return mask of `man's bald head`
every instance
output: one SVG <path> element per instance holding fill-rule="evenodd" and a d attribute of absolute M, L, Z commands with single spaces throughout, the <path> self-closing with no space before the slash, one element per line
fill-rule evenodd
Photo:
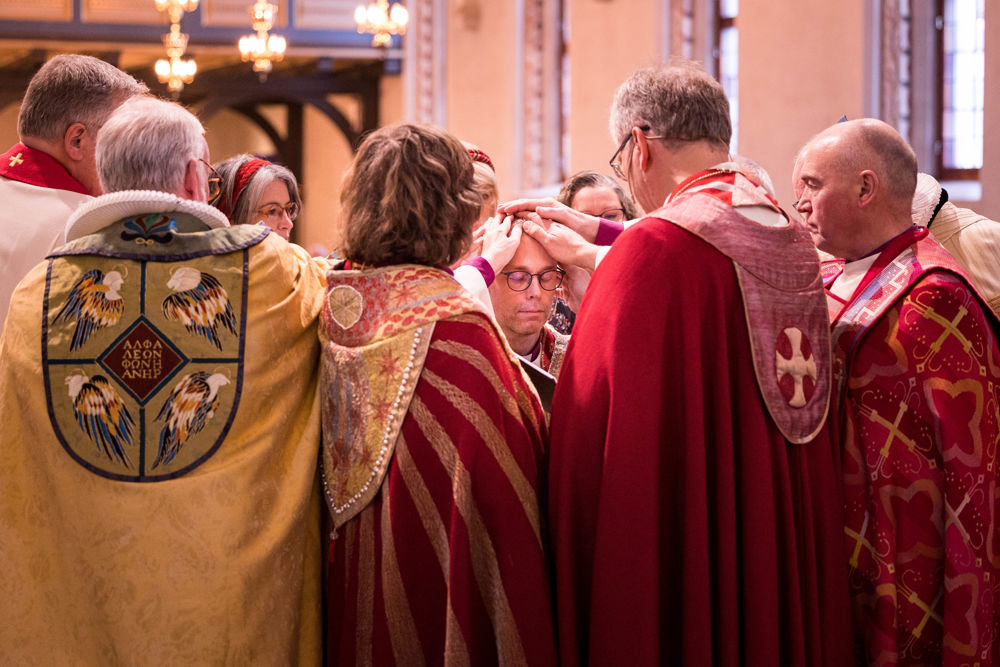
<path fill-rule="evenodd" d="M 914 152 L 892 127 L 876 119 L 862 119 L 833 125 L 817 135 L 804 146 L 796 159 L 793 184 L 798 201 L 796 205 L 819 248 L 836 256 L 851 259 L 860 257 L 902 232 L 910 225 L 910 209 L 916 184 L 917 164 Z"/>
<path fill-rule="evenodd" d="M 910 206 L 916 186 L 917 176 L 917 159 L 913 150 L 894 128 L 881 120 L 867 118 L 838 123 L 821 132 L 808 143 L 802 152 L 814 144 L 823 144 L 837 146 L 833 154 L 839 167 L 847 173 L 856 174 L 868 169 L 877 175 L 887 195 L 896 201 Z"/>

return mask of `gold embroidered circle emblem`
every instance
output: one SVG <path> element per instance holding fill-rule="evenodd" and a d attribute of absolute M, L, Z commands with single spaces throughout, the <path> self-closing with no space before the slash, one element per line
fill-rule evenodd
<path fill-rule="evenodd" d="M 364 299 L 360 292 L 351 286 L 345 285 L 340 285 L 330 290 L 328 300 L 332 319 L 343 329 L 349 329 L 360 320 L 363 311 Z"/>

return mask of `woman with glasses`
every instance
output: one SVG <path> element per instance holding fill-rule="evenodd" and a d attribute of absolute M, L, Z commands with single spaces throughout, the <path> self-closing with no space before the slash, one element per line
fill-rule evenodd
<path fill-rule="evenodd" d="M 538 495 L 543 476 L 545 418 L 538 400 L 493 320 L 453 277 L 447 267 L 465 254 L 483 201 L 474 189 L 472 158 L 459 141 L 443 130 L 429 125 L 396 124 L 367 134 L 345 176 L 341 192 L 343 260 L 327 273 L 327 294 L 319 328 L 322 350 L 320 383 L 323 485 L 332 527 L 326 583 L 328 663 L 349 665 L 377 663 L 440 664 L 445 656 L 457 663 L 539 665 L 556 664 L 553 616 Z"/>
<path fill-rule="evenodd" d="M 578 211 L 614 222 L 619 223 L 639 217 L 640 213 L 632 199 L 625 191 L 618 181 L 597 171 L 585 170 L 576 173 L 566 181 L 557 197 L 558 201 Z"/>
<path fill-rule="evenodd" d="M 565 182 L 557 197 L 559 202 L 579 212 L 618 224 L 639 217 L 640 211 L 632 199 L 616 180 L 597 171 L 585 170 L 576 173 Z M 567 265 L 568 270 L 574 275 L 569 276 L 565 287 L 560 288 L 548 323 L 557 331 L 563 334 L 570 334 L 575 320 L 575 312 L 567 301 L 573 301 L 579 306 L 579 294 L 573 300 L 567 292 L 572 282 L 573 292 L 581 294 L 589 281 L 589 272 Z"/>
<path fill-rule="evenodd" d="M 231 224 L 264 224 L 285 239 L 289 241 L 291 231 L 301 208 L 301 200 L 296 179 L 290 170 L 281 165 L 246 154 L 242 154 L 223 161 L 214 166 L 221 181 L 217 196 L 210 201 L 230 219 Z"/>

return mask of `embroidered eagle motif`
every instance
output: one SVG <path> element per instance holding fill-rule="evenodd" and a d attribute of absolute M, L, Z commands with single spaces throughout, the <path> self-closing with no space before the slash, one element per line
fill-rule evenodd
<path fill-rule="evenodd" d="M 213 343 L 218 349 L 222 349 L 218 330 L 221 325 L 237 336 L 235 315 L 226 291 L 215 277 L 191 267 L 180 267 L 172 275 L 167 284 L 168 288 L 176 292 L 163 300 L 162 308 L 165 318 L 179 321 L 191 333 L 203 336 Z"/>
<path fill-rule="evenodd" d="M 113 388 L 107 378 L 101 375 L 95 375 L 90 378 L 83 374 L 76 374 L 66 378 L 69 395 L 73 400 L 73 408 L 79 427 L 98 445 L 98 450 L 110 459 L 131 468 L 132 464 L 125 447 L 132 444 L 133 419 L 117 392 Z"/>
<path fill-rule="evenodd" d="M 219 403 L 218 389 L 229 383 L 229 378 L 219 373 L 211 374 L 199 371 L 185 376 L 174 388 L 156 417 L 156 421 L 164 420 L 166 422 L 160 433 L 158 452 L 152 468 L 156 468 L 160 463 L 169 463 L 176 455 L 188 439 L 202 430 L 207 423 L 214 415 Z"/>
<path fill-rule="evenodd" d="M 106 275 L 96 268 L 84 274 L 76 283 L 69 294 L 67 301 L 53 320 L 53 325 L 62 321 L 77 321 L 71 343 L 71 350 L 75 350 L 83 345 L 94 331 L 104 327 L 116 325 L 122 316 L 124 305 L 120 290 L 124 280 L 118 271 L 109 271 Z"/>

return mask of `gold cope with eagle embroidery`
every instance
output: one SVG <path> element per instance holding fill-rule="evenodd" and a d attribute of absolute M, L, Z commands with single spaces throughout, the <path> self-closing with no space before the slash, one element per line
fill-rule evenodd
<path fill-rule="evenodd" d="M 121 481 L 150 482 L 180 477 L 206 461 L 220 445 L 235 415 L 241 388 L 247 276 L 245 251 L 221 255 L 209 255 L 178 262 L 135 261 L 118 257 L 53 258 L 49 267 L 44 308 L 45 326 L 42 338 L 43 362 L 50 417 L 62 445 L 77 462 L 96 474 Z"/>

